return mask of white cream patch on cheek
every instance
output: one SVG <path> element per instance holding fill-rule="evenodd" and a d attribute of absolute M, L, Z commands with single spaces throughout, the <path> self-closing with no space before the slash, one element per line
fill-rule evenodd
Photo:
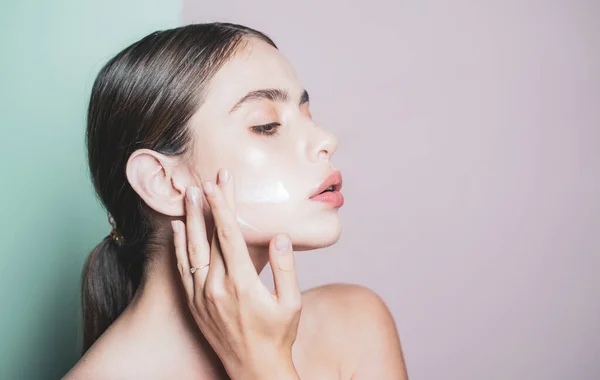
<path fill-rule="evenodd" d="M 250 167 L 243 170 L 243 174 L 237 179 L 236 186 L 236 197 L 238 202 L 249 203 L 280 203 L 288 200 L 290 195 L 282 180 L 283 176 L 279 169 L 270 162 L 266 153 L 258 149 L 252 149 L 244 152 L 244 163 Z"/>
<path fill-rule="evenodd" d="M 236 184 L 236 203 L 237 213 L 236 218 L 240 226 L 243 228 L 256 233 L 263 233 L 274 230 L 282 220 L 282 214 L 285 215 L 286 205 L 290 199 L 290 194 L 280 179 L 258 177 L 258 175 L 250 178 L 247 177 L 239 178 Z"/>
<path fill-rule="evenodd" d="M 239 187 L 236 184 L 236 203 L 237 213 L 236 218 L 240 226 L 246 230 L 261 234 L 269 232 L 273 232 L 287 225 L 286 219 L 294 213 L 289 212 L 295 203 L 290 203 L 290 194 L 281 180 L 259 178 L 253 178 L 252 180 L 240 181 Z"/>
<path fill-rule="evenodd" d="M 277 232 L 289 230 L 292 220 L 294 220 L 300 199 L 304 198 L 306 177 L 298 174 L 299 172 L 289 159 L 289 146 L 282 144 L 273 146 L 268 144 L 257 144 L 253 147 L 248 144 L 235 153 L 235 162 L 233 174 L 235 181 L 237 221 L 246 234 L 246 240 L 257 241 L 266 238 L 265 234 L 269 235 Z"/>
<path fill-rule="evenodd" d="M 267 180 L 249 188 L 245 186 L 242 188 L 238 194 L 238 202 L 255 203 L 282 203 L 290 198 L 289 192 L 285 188 L 281 181 L 269 181 Z"/>

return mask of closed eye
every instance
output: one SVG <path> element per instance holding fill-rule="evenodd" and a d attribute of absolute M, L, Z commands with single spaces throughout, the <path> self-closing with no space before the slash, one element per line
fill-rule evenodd
<path fill-rule="evenodd" d="M 264 125 L 254 126 L 250 128 L 254 133 L 262 135 L 273 136 L 278 134 L 280 125 L 282 124 L 275 122 L 267 124 Z"/>

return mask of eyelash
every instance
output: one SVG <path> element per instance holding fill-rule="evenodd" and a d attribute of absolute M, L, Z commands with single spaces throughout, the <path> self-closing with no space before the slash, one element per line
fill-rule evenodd
<path fill-rule="evenodd" d="M 279 131 L 278 131 L 280 124 L 280 123 L 275 122 L 264 125 L 254 126 L 250 128 L 255 132 L 255 133 L 268 136 L 272 136 L 277 135 Z"/>

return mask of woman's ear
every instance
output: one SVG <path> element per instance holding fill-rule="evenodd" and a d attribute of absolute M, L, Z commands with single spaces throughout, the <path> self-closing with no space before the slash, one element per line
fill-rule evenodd
<path fill-rule="evenodd" d="M 134 152 L 130 157 L 126 166 L 126 176 L 131 186 L 149 207 L 162 214 L 170 216 L 180 216 L 184 215 L 185 179 L 180 176 L 187 176 L 183 170 L 184 169 L 180 163 L 180 159 L 175 157 L 169 157 L 149 149 L 141 149 Z"/>

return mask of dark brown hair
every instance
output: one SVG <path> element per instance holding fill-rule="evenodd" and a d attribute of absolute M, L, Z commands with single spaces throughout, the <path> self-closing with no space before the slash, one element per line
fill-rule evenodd
<path fill-rule="evenodd" d="M 152 33 L 121 51 L 101 69 L 93 85 L 88 111 L 86 139 L 90 172 L 97 195 L 112 218 L 122 239 L 104 238 L 92 251 L 86 261 L 82 276 L 83 337 L 83 354 L 91 346 L 128 305 L 141 283 L 154 246 L 167 243 L 160 241 L 157 227 L 153 222 L 152 212 L 128 183 L 125 172 L 127 162 L 131 154 L 138 149 L 150 149 L 166 155 L 174 156 L 187 154 L 192 137 L 186 123 L 201 104 L 204 90 L 218 69 L 240 49 L 247 37 L 257 38 L 276 47 L 272 40 L 260 32 L 244 26 L 227 23 L 207 23 L 190 25 Z"/>

